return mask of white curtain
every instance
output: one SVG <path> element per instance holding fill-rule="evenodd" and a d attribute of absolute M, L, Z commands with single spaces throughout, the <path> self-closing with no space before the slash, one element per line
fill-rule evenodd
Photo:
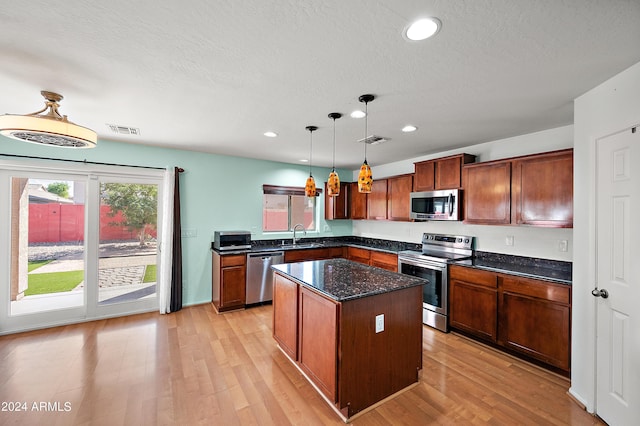
<path fill-rule="evenodd" d="M 160 252 L 160 269 L 159 292 L 159 310 L 162 315 L 170 312 L 171 291 L 173 248 L 173 224 L 174 220 L 173 213 L 173 204 L 175 185 L 175 167 L 168 167 L 164 173 L 163 192 L 162 219 Z"/>

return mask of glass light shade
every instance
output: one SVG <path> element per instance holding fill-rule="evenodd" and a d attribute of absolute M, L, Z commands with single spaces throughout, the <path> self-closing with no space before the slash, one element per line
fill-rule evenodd
<path fill-rule="evenodd" d="M 373 180 L 371 168 L 365 160 L 360 169 L 358 177 L 358 191 L 361 193 L 371 193 Z"/>
<path fill-rule="evenodd" d="M 334 197 L 339 195 L 340 193 L 340 180 L 338 174 L 337 174 L 334 169 L 330 174 L 328 179 L 327 186 L 327 192 L 328 196 Z"/>
<path fill-rule="evenodd" d="M 316 186 L 314 178 L 310 175 L 307 179 L 306 181 L 305 188 L 305 195 L 308 197 L 316 197 L 317 193 L 316 190 Z"/>
<path fill-rule="evenodd" d="M 53 118 L 43 115 L 21 115 L 5 114 L 0 117 L 0 134 L 15 139 L 22 140 L 28 142 L 64 147 L 79 148 L 92 148 L 96 146 L 97 142 L 97 136 L 94 131 L 70 122 L 66 118 L 62 119 Z"/>

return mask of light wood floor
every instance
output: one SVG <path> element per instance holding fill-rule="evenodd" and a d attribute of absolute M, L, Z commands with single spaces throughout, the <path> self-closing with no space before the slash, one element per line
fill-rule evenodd
<path fill-rule="evenodd" d="M 145 314 L 0 337 L 0 399 L 3 409 L 10 409 L 9 403 L 27 403 L 27 412 L 0 411 L 0 424 L 49 425 L 102 424 L 106 425 L 179 424 L 233 425 L 342 424 L 337 416 L 276 347 L 271 335 L 271 305 L 220 315 L 216 315 L 210 304 L 186 308 L 171 315 Z M 421 383 L 353 421 L 355 425 L 489 424 L 496 425 L 578 425 L 603 424 L 582 409 L 566 395 L 570 381 L 453 334 L 445 334 L 423 327 L 424 366 Z M 33 411 L 35 401 L 37 408 L 43 402 L 56 411 Z"/>

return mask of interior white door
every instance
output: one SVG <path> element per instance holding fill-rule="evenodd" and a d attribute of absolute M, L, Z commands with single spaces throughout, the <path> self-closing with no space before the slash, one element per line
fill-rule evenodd
<path fill-rule="evenodd" d="M 597 369 L 596 410 L 598 415 L 610 425 L 640 425 L 640 244 L 640 168 L 640 131 L 628 129 L 597 141 L 597 224 L 597 286 L 593 293 L 597 300 L 597 344 L 596 359 Z"/>

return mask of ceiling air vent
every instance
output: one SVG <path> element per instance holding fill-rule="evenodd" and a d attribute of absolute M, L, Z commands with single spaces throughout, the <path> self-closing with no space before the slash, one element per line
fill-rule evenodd
<path fill-rule="evenodd" d="M 375 145 L 383 143 L 388 141 L 390 139 L 386 138 L 380 136 L 372 135 L 362 139 L 360 139 L 356 142 L 361 143 L 365 143 L 371 145 Z"/>
<path fill-rule="evenodd" d="M 139 136 L 140 134 L 140 129 L 131 127 L 112 124 L 107 124 L 107 125 L 111 130 L 113 133 L 121 135 L 130 135 Z"/>

